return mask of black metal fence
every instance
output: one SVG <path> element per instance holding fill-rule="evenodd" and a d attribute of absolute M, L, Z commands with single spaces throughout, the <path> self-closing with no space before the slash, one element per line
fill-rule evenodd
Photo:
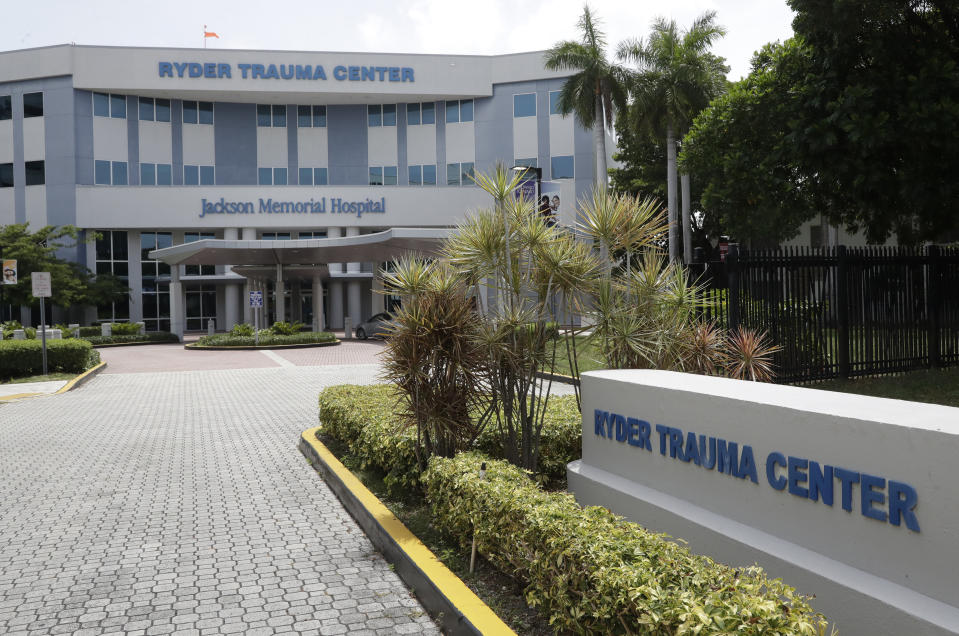
<path fill-rule="evenodd" d="M 739 326 L 765 331 L 782 350 L 774 356 L 780 382 L 789 383 L 900 372 L 916 369 L 959 364 L 959 248 L 933 246 L 917 249 L 899 247 L 829 248 L 785 248 L 773 251 L 741 251 L 732 246 L 725 261 L 692 265 L 706 287 L 705 316 L 732 330 Z"/>

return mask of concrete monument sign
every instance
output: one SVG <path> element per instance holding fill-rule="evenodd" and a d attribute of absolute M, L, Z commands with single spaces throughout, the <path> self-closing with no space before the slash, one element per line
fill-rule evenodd
<path fill-rule="evenodd" d="M 661 371 L 600 371 L 583 374 L 583 459 L 568 465 L 569 488 L 583 505 L 602 505 L 647 527 L 686 540 L 693 551 L 735 566 L 757 563 L 814 599 L 813 606 L 837 624 L 842 634 L 959 634 L 959 409 L 933 405 Z"/>

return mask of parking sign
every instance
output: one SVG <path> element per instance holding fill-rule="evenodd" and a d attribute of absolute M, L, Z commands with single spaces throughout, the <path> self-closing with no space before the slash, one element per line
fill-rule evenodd
<path fill-rule="evenodd" d="M 263 308 L 263 295 L 262 291 L 258 290 L 256 291 L 249 291 L 250 297 L 249 301 L 250 307 L 257 308 Z"/>

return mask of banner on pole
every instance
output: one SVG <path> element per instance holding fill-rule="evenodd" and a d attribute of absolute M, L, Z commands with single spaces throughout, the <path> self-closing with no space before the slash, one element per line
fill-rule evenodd
<path fill-rule="evenodd" d="M 8 259 L 2 261 L 2 284 L 14 285 L 18 283 L 17 275 L 17 260 L 13 259 Z"/>

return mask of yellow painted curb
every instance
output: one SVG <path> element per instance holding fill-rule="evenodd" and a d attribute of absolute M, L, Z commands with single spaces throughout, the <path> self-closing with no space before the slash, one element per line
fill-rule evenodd
<path fill-rule="evenodd" d="M 85 381 L 105 367 L 107 363 L 104 361 L 81 374 L 75 377 L 58 390 L 51 393 L 24 393 L 16 394 L 0 397 L 0 403 L 31 397 L 60 394 L 69 391 Z"/>
<path fill-rule="evenodd" d="M 302 438 L 368 512 L 371 517 L 380 525 L 407 556 L 451 603 L 482 635 L 516 635 L 507 625 L 421 542 L 408 529 L 399 519 L 342 464 L 316 436 L 323 427 L 315 427 L 303 432 Z"/>

